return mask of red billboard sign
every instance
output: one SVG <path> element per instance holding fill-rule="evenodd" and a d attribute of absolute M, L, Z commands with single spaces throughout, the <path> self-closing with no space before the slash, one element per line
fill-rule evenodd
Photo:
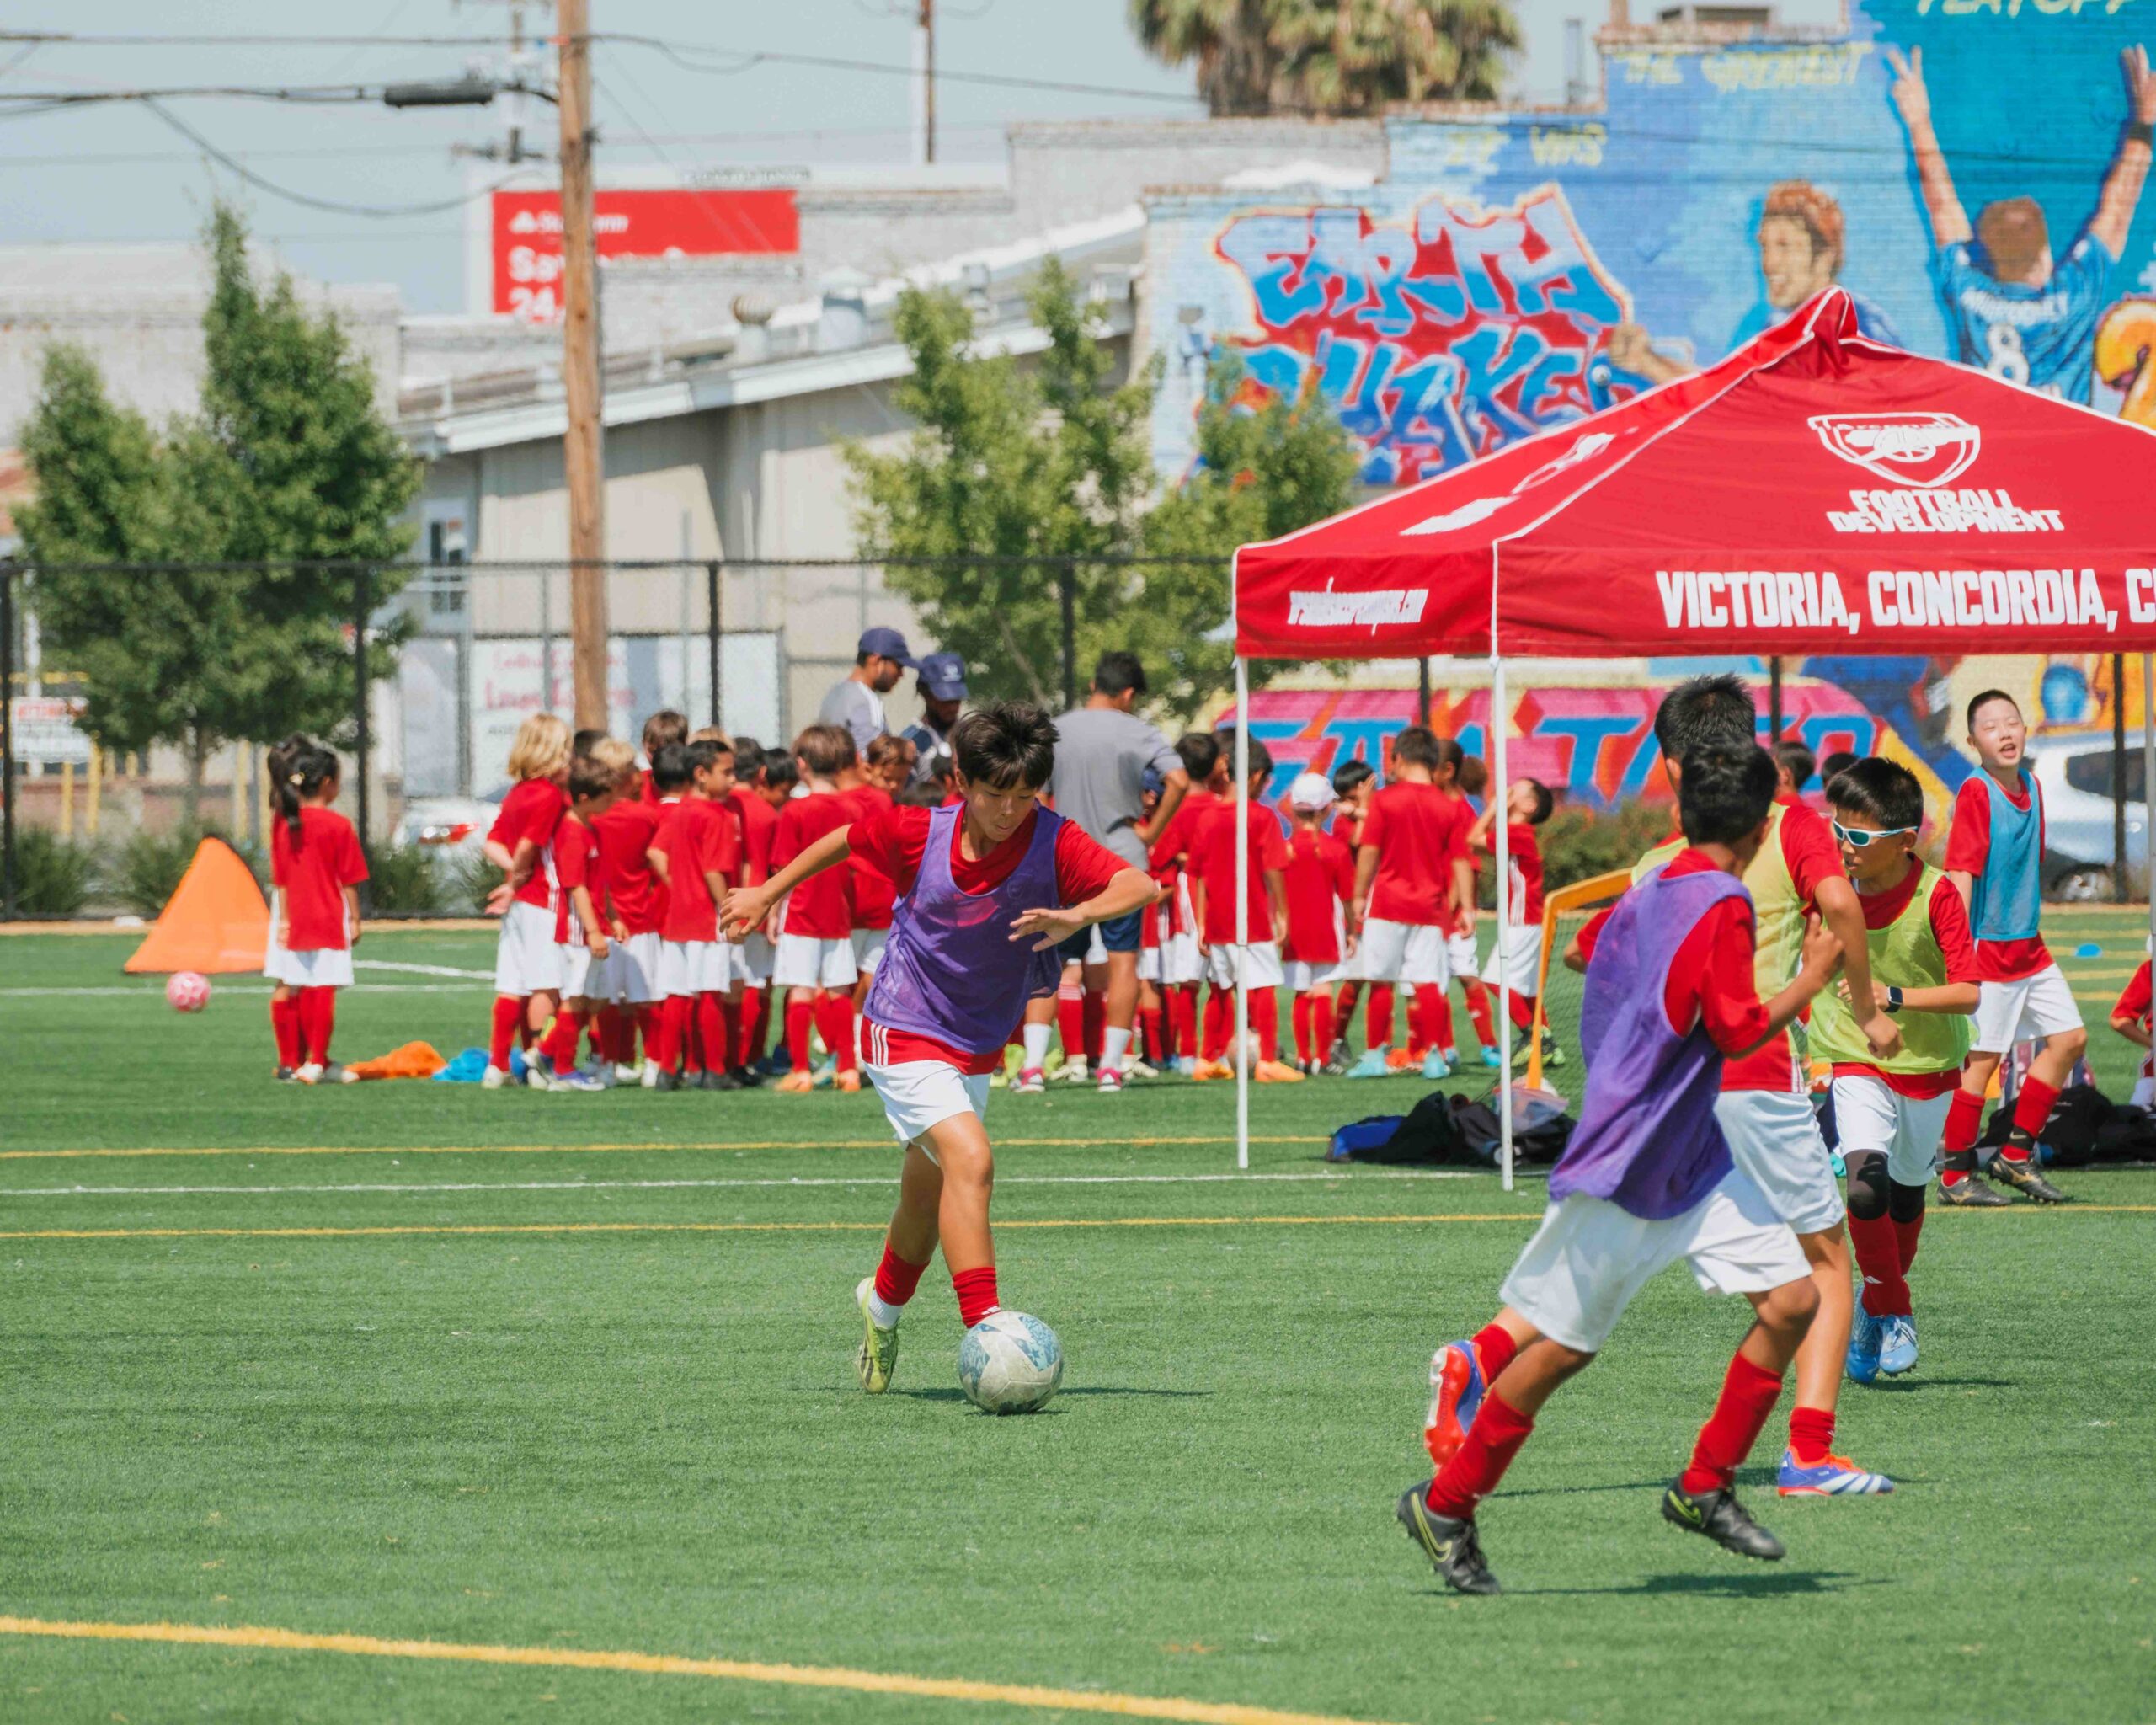
<path fill-rule="evenodd" d="M 794 193 L 791 188 L 600 190 L 594 196 L 597 246 L 601 259 L 730 254 L 786 254 L 799 250 L 799 222 Z M 559 196 L 556 191 L 503 190 L 492 195 L 493 310 L 543 323 L 561 316 L 562 234 Z"/>

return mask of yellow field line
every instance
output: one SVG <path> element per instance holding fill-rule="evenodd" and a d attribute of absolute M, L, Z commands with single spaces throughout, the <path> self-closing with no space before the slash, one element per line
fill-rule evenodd
<path fill-rule="evenodd" d="M 895 1142 L 889 1137 L 863 1140 L 770 1140 L 732 1142 L 617 1143 L 468 1146 L 234 1146 L 0 1150 L 0 1161 L 45 1159 L 383 1155 L 521 1155 L 686 1151 L 737 1152 L 772 1151 L 896 1150 Z M 999 1148 L 1070 1147 L 1092 1148 L 1198 1146 L 1233 1144 L 1233 1135 L 998 1139 Z M 1325 1144 L 1330 1140 L 1322 1135 L 1251 1137 L 1251 1144 L 1276 1146 Z"/>
<path fill-rule="evenodd" d="M 863 1693 L 913 1696 L 1218 1725 L 1359 1725 L 1340 1716 L 1302 1713 L 1235 1703 L 926 1677 L 852 1669 L 696 1658 L 627 1651 L 462 1643 L 339 1633 L 323 1634 L 270 1626 L 72 1621 L 0 1616 L 0 1634 L 102 1641 L 126 1641 L 334 1653 L 366 1657 L 698 1677 Z"/>

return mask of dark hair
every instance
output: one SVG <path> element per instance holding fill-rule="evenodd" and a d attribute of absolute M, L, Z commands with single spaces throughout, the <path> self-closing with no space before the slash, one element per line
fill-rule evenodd
<path fill-rule="evenodd" d="M 1269 777 L 1274 769 L 1274 760 L 1269 750 L 1262 740 L 1253 736 L 1248 740 L 1248 761 L 1249 771 L 1245 778 L 1262 773 Z"/>
<path fill-rule="evenodd" d="M 1469 797 L 1481 797 L 1488 788 L 1490 777 L 1488 766 L 1482 757 L 1463 755 L 1455 767 L 1454 784 Z"/>
<path fill-rule="evenodd" d="M 878 767 L 900 761 L 910 767 L 917 756 L 917 746 L 909 738 L 887 734 L 872 740 L 866 753 L 867 765 Z"/>
<path fill-rule="evenodd" d="M 731 758 L 733 752 L 730 745 L 723 740 L 703 739 L 681 745 L 688 760 L 691 775 L 710 769 L 722 756 Z"/>
<path fill-rule="evenodd" d="M 571 744 L 572 757 L 587 755 L 595 745 L 605 739 L 607 734 L 603 728 L 588 728 L 574 730 Z"/>
<path fill-rule="evenodd" d="M 1548 786 L 1533 777 L 1524 777 L 1519 782 L 1531 788 L 1535 799 L 1527 823 L 1531 825 L 1539 825 L 1547 821 L 1554 811 L 1555 803 L 1554 794 Z"/>
<path fill-rule="evenodd" d="M 738 769 L 744 778 L 751 777 L 760 766 L 766 752 L 763 747 L 756 740 L 741 734 L 734 734 L 732 739 Z"/>
<path fill-rule="evenodd" d="M 1097 662 L 1092 678 L 1092 687 L 1099 693 L 1113 697 L 1129 692 L 1142 697 L 1149 687 L 1142 665 L 1136 654 L 1127 651 L 1113 650 L 1103 654 Z"/>
<path fill-rule="evenodd" d="M 1982 707 L 1995 701 L 2003 701 L 2014 707 L 2018 717 L 2020 713 L 2018 702 L 2012 696 L 2001 690 L 1993 688 L 1983 691 L 1973 697 L 1967 705 L 1967 724 L 1969 733 L 1972 734 L 1977 714 Z"/>
<path fill-rule="evenodd" d="M 679 792 L 689 784 L 693 773 L 689 745 L 675 743 L 661 746 L 652 758 L 651 773 L 654 788 L 662 793 Z"/>
<path fill-rule="evenodd" d="M 1921 783 L 1910 770 L 1885 757 L 1873 756 L 1856 761 L 1827 785 L 1827 800 L 1837 809 L 1846 810 L 1886 828 L 1920 828 L 1925 809 Z"/>
<path fill-rule="evenodd" d="M 774 790 L 787 788 L 798 783 L 799 779 L 798 768 L 793 755 L 786 750 L 775 747 L 765 750 L 759 768 L 762 783 L 766 788 Z"/>
<path fill-rule="evenodd" d="M 1812 779 L 1817 769 L 1817 759 L 1812 751 L 1801 742 L 1785 739 L 1774 745 L 1772 752 L 1779 766 L 1789 773 L 1793 787 L 1801 790 Z"/>
<path fill-rule="evenodd" d="M 1854 764 L 1860 757 L 1851 750 L 1838 750 L 1829 754 L 1820 762 L 1818 769 L 1822 785 L 1830 784 L 1833 779 L 1849 766 Z"/>
<path fill-rule="evenodd" d="M 1662 701 L 1654 718 L 1654 732 L 1664 758 L 1682 763 L 1700 746 L 1710 744 L 1730 749 L 1756 745 L 1758 718 L 1753 697 L 1742 681 L 1734 675 L 1722 674 L 1695 677 L 1673 688 Z"/>
<path fill-rule="evenodd" d="M 1680 762 L 1679 804 L 1681 827 L 1690 844 L 1734 844 L 1754 833 L 1769 814 L 1779 784 L 1773 757 L 1754 743 L 1737 747 L 1708 742 L 1683 757 Z"/>
<path fill-rule="evenodd" d="M 572 756 L 568 788 L 572 802 L 591 800 L 608 795 L 618 788 L 619 781 L 616 775 L 588 754 L 579 753 Z"/>
<path fill-rule="evenodd" d="M 302 809 L 303 799 L 317 795 L 324 783 L 338 779 L 340 769 L 338 758 L 331 750 L 302 740 L 288 739 L 286 743 L 297 742 L 301 745 L 290 751 L 275 785 L 278 813 L 285 820 L 291 841 L 296 846 L 302 841 Z"/>
<path fill-rule="evenodd" d="M 1201 786 L 1209 779 L 1218 763 L 1221 751 L 1219 741 L 1214 734 L 1191 730 L 1177 739 L 1174 747 L 1193 784 Z"/>
<path fill-rule="evenodd" d="M 1058 732 L 1046 713 L 1035 705 L 1012 702 L 991 702 L 964 714 L 954 725 L 949 740 L 957 769 L 967 780 L 995 790 L 1041 789 L 1052 777 Z"/>
<path fill-rule="evenodd" d="M 1446 758 L 1440 740 L 1427 726 L 1412 725 L 1402 729 L 1394 740 L 1393 759 L 1395 764 L 1417 766 L 1434 771 Z M 1457 756 L 1457 744 L 1452 745 Z"/>
<path fill-rule="evenodd" d="M 642 729 L 642 740 L 646 756 L 655 761 L 657 752 L 666 746 L 680 745 L 687 740 L 690 727 L 686 716 L 672 709 L 663 709 L 650 714 Z"/>
<path fill-rule="evenodd" d="M 857 761 L 857 750 L 851 733 L 843 726 L 819 724 L 805 728 L 794 740 L 793 751 L 814 777 L 830 777 Z"/>
<path fill-rule="evenodd" d="M 939 750 L 930 756 L 925 777 L 928 781 L 942 787 L 952 778 L 955 772 L 955 762 L 952 755 L 946 750 Z"/>
<path fill-rule="evenodd" d="M 1344 798 L 1358 787 L 1375 777 L 1375 771 L 1366 761 L 1358 758 L 1346 761 L 1334 770 L 1330 779 L 1337 797 Z"/>

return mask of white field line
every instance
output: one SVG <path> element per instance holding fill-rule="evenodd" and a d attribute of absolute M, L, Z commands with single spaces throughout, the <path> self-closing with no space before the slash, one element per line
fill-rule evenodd
<path fill-rule="evenodd" d="M 896 1176 L 874 1178 L 739 1178 L 481 1183 L 318 1183 L 282 1185 L 69 1186 L 38 1188 L 0 1188 L 0 1199 L 43 1197 L 197 1195 L 360 1194 L 397 1194 L 414 1195 L 457 1193 L 741 1188 L 890 1188 Z M 998 1188 L 1017 1185 L 1071 1186 L 1448 1180 L 1476 1178 L 1476 1170 L 1368 1171 L 1348 1173 L 1291 1172 L 1101 1176 L 1006 1176 L 997 1180 Z"/>
<path fill-rule="evenodd" d="M 162 985 L 126 986 L 36 986 L 0 988 L 0 998 L 117 997 L 162 1000 L 164 995 Z M 492 986 L 490 975 L 484 980 L 448 983 L 355 983 L 345 992 L 398 994 L 466 994 Z M 267 996 L 273 990 L 268 985 L 213 984 L 213 996 Z"/>
<path fill-rule="evenodd" d="M 423 964 L 356 959 L 353 959 L 354 969 L 403 973 L 491 982 L 494 973 L 490 970 L 481 970 Z"/>

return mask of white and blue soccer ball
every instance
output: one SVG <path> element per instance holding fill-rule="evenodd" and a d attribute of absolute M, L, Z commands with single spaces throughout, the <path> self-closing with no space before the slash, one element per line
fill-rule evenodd
<path fill-rule="evenodd" d="M 1049 1403 L 1061 1386 L 1064 1360 L 1057 1335 L 1043 1321 L 1025 1313 L 1006 1310 L 994 1312 L 965 1332 L 959 1354 L 959 1382 L 966 1396 L 975 1406 L 993 1415 L 1036 1412 Z"/>

